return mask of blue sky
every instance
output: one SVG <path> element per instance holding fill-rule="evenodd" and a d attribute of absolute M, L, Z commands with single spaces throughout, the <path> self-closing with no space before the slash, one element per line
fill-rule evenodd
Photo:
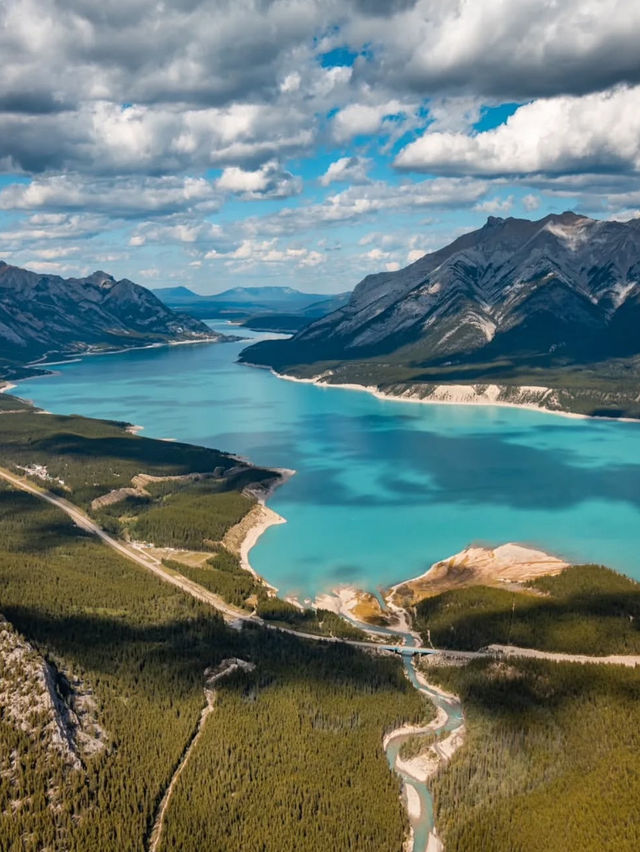
<path fill-rule="evenodd" d="M 203 294 L 232 287 L 280 284 L 323 294 L 350 289 L 367 273 L 399 268 L 485 222 L 488 215 L 535 218 L 569 209 L 601 218 L 632 218 L 640 209 L 640 6 L 614 0 L 456 0 L 174 0 L 161 6 L 151 0 L 111 0 L 99 6 L 79 0 L 9 0 L 0 13 L 0 257 L 10 263 L 66 276 L 82 275 L 99 268 L 152 287 L 186 285 Z"/>

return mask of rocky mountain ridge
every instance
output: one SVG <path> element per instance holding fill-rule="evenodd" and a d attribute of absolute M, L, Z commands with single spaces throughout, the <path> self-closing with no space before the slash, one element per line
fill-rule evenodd
<path fill-rule="evenodd" d="M 68 278 L 29 271 L 0 261 L 0 367 L 6 378 L 19 374 L 24 364 L 50 357 L 64 357 L 89 351 L 106 351 L 158 343 L 223 339 L 198 320 L 171 310 L 148 290 L 127 279 L 118 280 L 103 271 L 97 271 L 84 278 Z"/>
<path fill-rule="evenodd" d="M 414 347 L 406 355 L 427 362 L 506 355 L 524 357 L 554 356 L 561 358 L 622 357 L 640 352 L 640 336 L 635 332 L 640 315 L 640 218 L 628 222 L 598 221 L 569 212 L 535 221 L 489 217 L 485 226 L 424 257 L 402 270 L 369 275 L 358 284 L 347 306 L 305 327 L 283 351 L 299 346 L 321 359 L 364 357 L 395 352 L 403 347 Z"/>

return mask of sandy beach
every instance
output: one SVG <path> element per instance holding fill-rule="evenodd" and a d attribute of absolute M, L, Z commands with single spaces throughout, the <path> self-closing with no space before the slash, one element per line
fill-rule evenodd
<path fill-rule="evenodd" d="M 225 533 L 222 542 L 227 549 L 239 556 L 241 568 L 247 571 L 253 576 L 260 581 L 274 593 L 278 592 L 277 588 L 256 572 L 250 562 L 249 555 L 251 550 L 264 532 L 272 526 L 286 523 L 286 519 L 266 505 L 266 501 L 278 487 L 282 485 L 296 473 L 293 469 L 272 469 L 280 475 L 269 487 L 255 494 L 257 502 L 245 516 Z M 233 456 L 239 460 L 241 457 Z"/>

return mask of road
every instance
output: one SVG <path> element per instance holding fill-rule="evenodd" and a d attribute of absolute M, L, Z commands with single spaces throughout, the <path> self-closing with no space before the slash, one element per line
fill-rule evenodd
<path fill-rule="evenodd" d="M 220 597 L 185 577 L 173 575 L 161 562 L 130 543 L 117 539 L 99 526 L 82 510 L 67 500 L 51 493 L 12 473 L 4 468 L 0 468 L 0 477 L 15 487 L 39 498 L 64 511 L 80 529 L 96 536 L 112 549 L 151 572 L 165 582 L 169 583 L 202 602 L 212 606 L 222 614 L 226 621 L 233 621 L 240 619 L 260 622 L 260 620 L 228 604 Z"/>

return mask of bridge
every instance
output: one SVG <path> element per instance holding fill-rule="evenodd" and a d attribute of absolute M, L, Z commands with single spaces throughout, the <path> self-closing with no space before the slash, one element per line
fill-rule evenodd
<path fill-rule="evenodd" d="M 404 657 L 412 657 L 415 655 L 432 655 L 438 653 L 437 649 L 420 646 L 411 646 L 395 644 L 379 644 L 371 642 L 348 641 L 350 645 L 364 648 L 370 650 L 379 650 L 393 652 Z"/>

